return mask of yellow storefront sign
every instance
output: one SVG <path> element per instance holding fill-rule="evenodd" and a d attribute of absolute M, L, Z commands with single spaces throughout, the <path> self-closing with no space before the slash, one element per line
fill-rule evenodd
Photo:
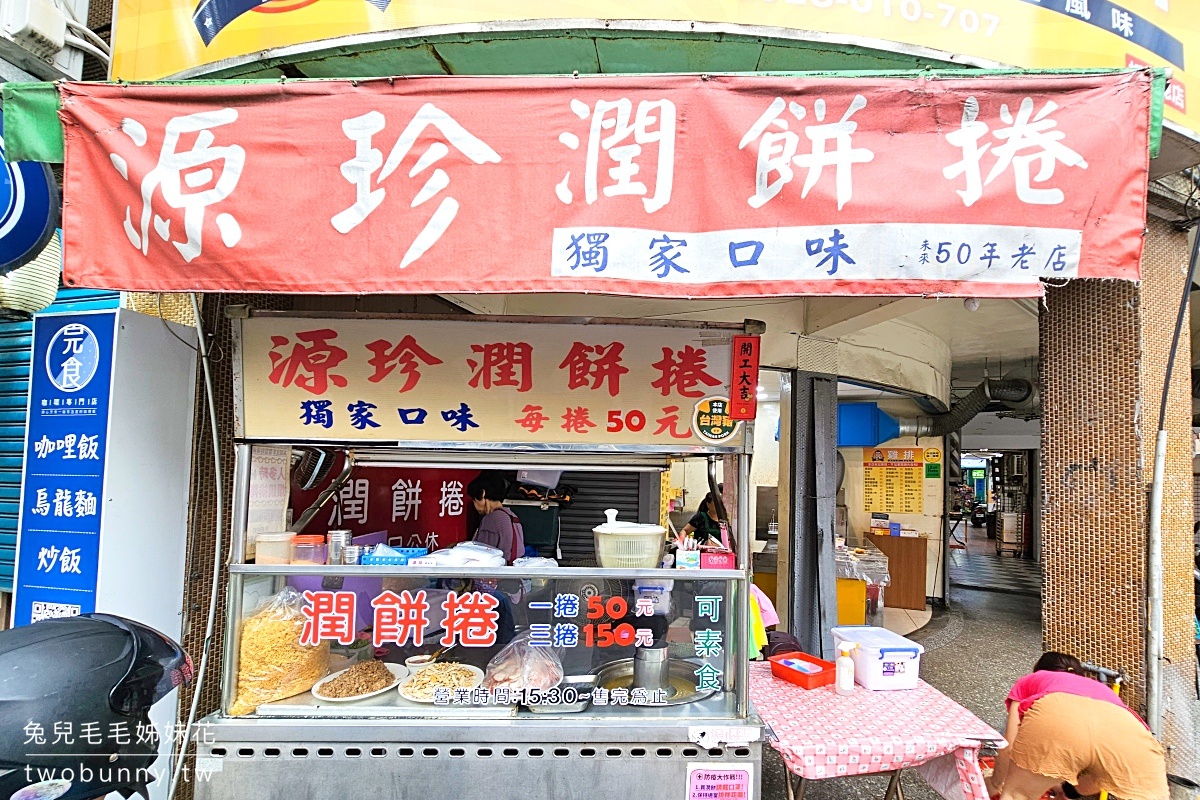
<path fill-rule="evenodd" d="M 313 319 L 267 316 L 238 322 L 238 395 L 242 400 L 239 435 L 250 439 L 288 441 L 324 440 L 455 444 L 506 443 L 534 448 L 544 445 L 596 448 L 609 445 L 636 446 L 674 452 L 712 446 L 741 447 L 743 426 L 727 416 L 732 354 L 731 333 L 697 328 L 626 325 L 420 320 Z"/>
<path fill-rule="evenodd" d="M 411 0 L 138 0 L 118 0 L 116 11 L 112 78 L 123 80 L 157 80 L 228 58 L 344 36 L 432 26 L 526 20 L 580 19 L 689 21 L 765 26 L 859 37 L 927 47 L 1023 68 L 1109 68 L 1140 64 L 1172 68 L 1176 78 L 1166 97 L 1166 116 L 1192 129 L 1200 129 L 1200 116 L 1187 94 L 1198 89 L 1185 71 L 1194 59 L 1200 59 L 1200 3 L 1190 0 L 821 0 L 670 0 L 653 4 L 616 0 L 484 2 L 429 3 Z"/>

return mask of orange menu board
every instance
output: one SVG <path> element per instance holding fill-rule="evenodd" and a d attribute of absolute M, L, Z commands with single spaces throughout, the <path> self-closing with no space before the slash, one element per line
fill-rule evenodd
<path fill-rule="evenodd" d="M 924 451 L 920 448 L 914 447 L 896 448 L 868 448 L 863 449 L 864 479 L 864 505 L 867 512 L 919 514 L 923 512 L 924 478 Z"/>

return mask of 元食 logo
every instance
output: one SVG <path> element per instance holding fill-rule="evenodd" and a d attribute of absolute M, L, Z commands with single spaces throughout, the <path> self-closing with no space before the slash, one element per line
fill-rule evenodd
<path fill-rule="evenodd" d="M 100 346 L 95 334 L 86 325 L 79 323 L 69 323 L 61 328 L 51 337 L 46 355 L 46 372 L 53 385 L 61 391 L 71 393 L 84 389 L 94 376 L 100 364 Z"/>

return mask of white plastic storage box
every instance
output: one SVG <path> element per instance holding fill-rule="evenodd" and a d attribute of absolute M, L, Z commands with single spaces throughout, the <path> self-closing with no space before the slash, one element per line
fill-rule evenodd
<path fill-rule="evenodd" d="M 669 616 L 672 611 L 672 592 L 674 584 L 674 580 L 638 580 L 633 582 L 635 602 L 645 599 L 649 600 L 654 615 Z"/>
<path fill-rule="evenodd" d="M 839 626 L 832 629 L 835 642 L 835 651 L 840 652 L 840 643 L 849 641 L 859 645 L 852 652 L 855 669 L 855 682 L 870 690 L 900 690 L 916 688 L 918 682 L 920 658 L 925 649 L 922 645 L 884 628 L 871 626 Z"/>
<path fill-rule="evenodd" d="M 519 483 L 532 485 L 542 487 L 546 489 L 553 489 L 557 488 L 561 480 L 562 470 L 520 470 L 517 474 L 517 480 Z"/>

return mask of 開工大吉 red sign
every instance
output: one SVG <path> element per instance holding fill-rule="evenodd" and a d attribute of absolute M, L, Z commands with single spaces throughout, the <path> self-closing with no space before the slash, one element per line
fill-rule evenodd
<path fill-rule="evenodd" d="M 734 420 L 754 420 L 757 410 L 757 399 L 758 377 L 760 362 L 760 337 L 752 335 L 738 335 L 733 338 L 731 349 L 733 354 L 730 407 L 730 418 Z"/>

